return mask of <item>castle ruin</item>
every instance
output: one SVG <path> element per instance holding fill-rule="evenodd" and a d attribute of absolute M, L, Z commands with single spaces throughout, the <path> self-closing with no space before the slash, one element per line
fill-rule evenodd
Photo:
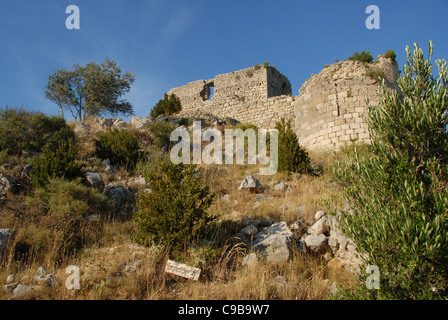
<path fill-rule="evenodd" d="M 209 114 L 222 118 L 232 118 L 243 123 L 252 123 L 264 129 L 274 128 L 276 123 L 282 118 L 293 119 L 293 126 L 301 144 L 308 149 L 326 149 L 337 150 L 348 142 L 355 140 L 369 142 L 371 137 L 363 117 L 368 113 L 366 98 L 373 106 L 379 103 L 379 82 L 373 75 L 381 73 L 389 89 L 398 89 L 396 82 L 399 76 L 398 64 L 380 55 L 375 63 L 368 64 L 357 61 L 341 61 L 326 67 L 317 75 L 314 75 L 303 84 L 299 95 L 293 97 L 289 80 L 272 66 L 257 66 L 217 76 L 213 79 L 195 81 L 169 91 L 168 94 L 174 94 L 180 99 L 182 106 L 181 115 Z"/>

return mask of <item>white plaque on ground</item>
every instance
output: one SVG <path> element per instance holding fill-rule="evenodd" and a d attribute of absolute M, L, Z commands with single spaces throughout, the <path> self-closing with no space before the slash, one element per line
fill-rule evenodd
<path fill-rule="evenodd" d="M 174 261 L 168 260 L 166 264 L 165 271 L 165 272 L 169 273 L 193 280 L 198 281 L 201 270 L 201 269 L 196 268 L 183 264 Z"/>

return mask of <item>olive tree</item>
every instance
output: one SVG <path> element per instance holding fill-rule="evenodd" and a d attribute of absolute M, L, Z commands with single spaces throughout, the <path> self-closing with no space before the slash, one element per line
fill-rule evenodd
<path fill-rule="evenodd" d="M 102 114 L 107 113 L 114 115 L 119 114 L 123 114 L 127 116 L 133 114 L 133 109 L 131 104 L 121 97 L 129 91 L 131 86 L 135 79 L 132 72 L 122 72 L 115 62 L 106 59 L 104 63 L 98 64 L 92 61 L 84 66 L 75 63 L 73 70 L 60 69 L 50 76 L 45 92 L 46 98 L 57 104 L 63 117 L 64 117 L 64 111 L 68 110 L 76 121 L 82 121 L 88 116 L 98 116 Z"/>

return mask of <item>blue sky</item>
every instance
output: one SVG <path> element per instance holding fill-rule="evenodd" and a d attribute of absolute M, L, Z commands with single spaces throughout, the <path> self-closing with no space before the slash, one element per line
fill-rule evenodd
<path fill-rule="evenodd" d="M 46 99 L 44 93 L 48 76 L 60 68 L 71 69 L 74 63 L 85 64 L 92 61 L 102 63 L 106 57 L 112 59 L 125 71 L 129 70 L 135 73 L 136 80 L 126 97 L 134 107 L 135 116 L 145 117 L 158 100 L 170 89 L 195 80 L 212 78 L 216 75 L 242 69 L 268 61 L 291 81 L 294 96 L 298 94 L 300 87 L 311 74 L 320 72 L 324 65 L 345 59 L 356 51 L 369 50 L 374 57 L 391 49 L 395 50 L 400 70 L 406 62 L 405 46 L 418 42 L 427 54 L 428 40 L 434 43 L 434 59 L 442 58 L 448 61 L 448 0 L 415 1 L 381 0 L 318 0 L 312 1 L 216 0 L 48 0 L 0 0 L 0 106 L 18 106 L 57 115 L 58 107 Z M 380 9 L 380 30 L 368 30 L 364 24 L 368 16 L 365 12 L 367 5 L 377 5 Z M 68 5 L 77 5 L 80 10 L 80 30 L 67 30 L 65 21 L 69 15 L 64 12 Z"/>

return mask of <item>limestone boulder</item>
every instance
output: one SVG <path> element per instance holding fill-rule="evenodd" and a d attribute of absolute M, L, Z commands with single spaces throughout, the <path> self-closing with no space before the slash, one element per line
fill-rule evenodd
<path fill-rule="evenodd" d="M 247 190 L 252 192 L 259 193 L 263 192 L 263 187 L 259 180 L 255 177 L 249 173 L 241 183 L 238 189 L 239 190 Z"/>

